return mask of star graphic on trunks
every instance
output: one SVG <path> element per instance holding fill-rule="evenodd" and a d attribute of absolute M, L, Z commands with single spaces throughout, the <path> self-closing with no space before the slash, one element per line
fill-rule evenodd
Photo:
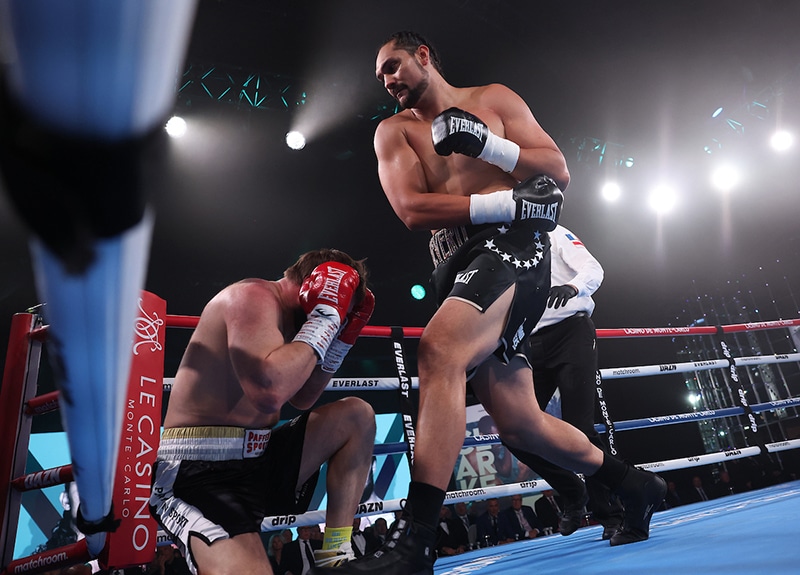
<path fill-rule="evenodd" d="M 535 240 L 539 240 L 541 237 L 541 232 L 539 231 L 535 231 L 534 234 L 534 238 Z"/>
<path fill-rule="evenodd" d="M 513 255 L 502 250 L 496 246 L 493 239 L 487 239 L 484 245 L 485 248 L 499 255 L 503 262 L 510 262 L 518 269 L 522 268 L 529 269 L 532 267 L 537 267 L 543 256 L 543 251 L 544 245 L 540 242 L 536 243 L 537 253 L 532 259 L 521 260 Z M 502 230 L 509 230 L 504 225 L 497 229 L 501 233 L 506 233 Z M 538 240 L 542 234 L 537 231 L 534 236 Z"/>
<path fill-rule="evenodd" d="M 500 234 L 504 234 L 508 232 L 510 228 L 504 224 L 497 228 L 497 229 Z"/>

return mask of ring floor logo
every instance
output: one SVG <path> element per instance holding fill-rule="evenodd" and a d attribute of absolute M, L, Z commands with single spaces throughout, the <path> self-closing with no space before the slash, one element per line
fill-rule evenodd
<path fill-rule="evenodd" d="M 483 568 L 502 561 L 511 554 L 508 553 L 503 553 L 499 554 L 481 557 L 450 570 L 443 571 L 438 575 L 461 575 L 476 572 Z"/>

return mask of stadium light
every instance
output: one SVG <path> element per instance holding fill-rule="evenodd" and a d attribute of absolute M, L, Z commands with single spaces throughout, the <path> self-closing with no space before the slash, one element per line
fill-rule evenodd
<path fill-rule="evenodd" d="M 300 150 L 304 148 L 306 144 L 306 141 L 304 135 L 298 131 L 291 131 L 286 134 L 286 143 L 288 147 L 294 150 Z"/>
<path fill-rule="evenodd" d="M 675 205 L 677 201 L 677 196 L 673 188 L 662 183 L 651 191 L 649 203 L 650 205 L 657 213 L 662 214 L 669 212 Z"/>
<path fill-rule="evenodd" d="M 779 152 L 785 151 L 792 147 L 794 138 L 793 138 L 792 134 L 784 130 L 779 130 L 773 134 L 770 140 L 770 144 L 773 149 Z"/>
<path fill-rule="evenodd" d="M 618 184 L 614 182 L 608 182 L 602 187 L 601 192 L 602 197 L 607 201 L 612 202 L 616 201 L 621 196 L 621 190 Z"/>
<path fill-rule="evenodd" d="M 187 130 L 187 125 L 185 120 L 179 116 L 173 116 L 166 122 L 165 129 L 168 135 L 173 138 L 179 138 L 185 135 Z"/>
<path fill-rule="evenodd" d="M 724 192 L 728 192 L 737 186 L 741 179 L 740 173 L 735 167 L 728 165 L 722 165 L 714 170 L 711 176 L 712 185 L 718 190 Z"/>

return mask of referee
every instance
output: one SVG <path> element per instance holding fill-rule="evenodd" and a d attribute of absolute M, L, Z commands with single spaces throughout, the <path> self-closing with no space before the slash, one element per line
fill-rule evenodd
<path fill-rule="evenodd" d="M 604 276 L 603 269 L 575 234 L 559 224 L 550 234 L 551 244 L 551 286 L 546 310 L 528 341 L 527 355 L 533 369 L 536 396 L 540 406 L 544 411 L 556 389 L 560 390 L 562 419 L 584 432 L 595 446 L 606 449 L 595 427 L 595 389 L 597 369 L 596 331 L 591 317 L 595 304 L 591 296 L 599 288 Z M 517 457 L 550 484 L 565 500 L 559 527 L 561 535 L 569 535 L 581 526 L 587 499 L 594 518 L 604 526 L 603 539 L 609 539 L 622 525 L 623 507 L 607 488 L 591 477 L 587 478 L 585 486 L 577 475 L 530 453 L 511 450 Z"/>

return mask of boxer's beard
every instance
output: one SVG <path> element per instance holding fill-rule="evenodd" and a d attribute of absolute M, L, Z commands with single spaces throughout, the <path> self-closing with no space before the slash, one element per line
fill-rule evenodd
<path fill-rule="evenodd" d="M 415 107 L 428 87 L 429 85 L 429 80 L 426 76 L 413 88 L 406 86 L 407 92 L 405 103 L 398 101 L 403 109 L 407 109 Z"/>

